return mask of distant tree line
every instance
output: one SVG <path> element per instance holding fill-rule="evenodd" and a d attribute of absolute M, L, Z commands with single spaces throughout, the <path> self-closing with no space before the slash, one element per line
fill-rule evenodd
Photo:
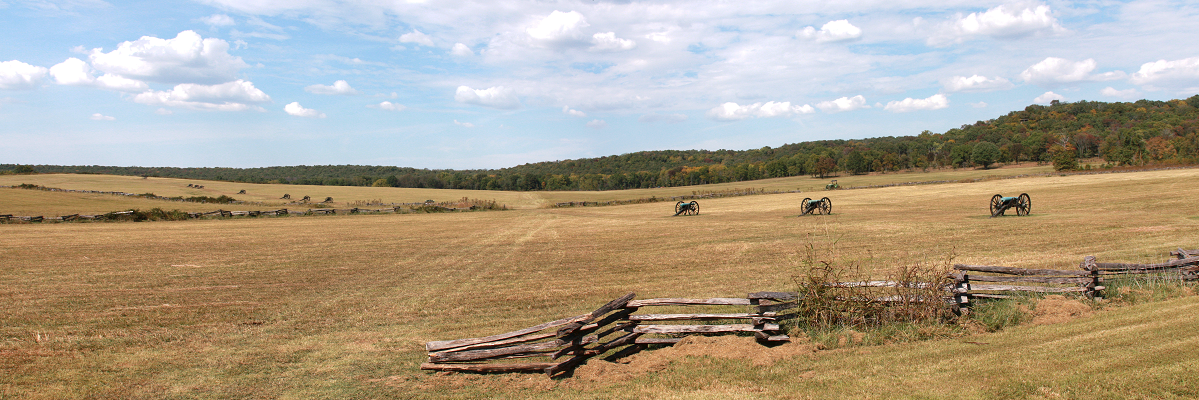
<path fill-rule="evenodd" d="M 1199 95 L 1184 100 L 1121 102 L 1054 102 L 1048 106 L 1032 105 L 992 120 L 979 121 L 940 133 L 925 131 L 915 136 L 881 137 L 858 140 L 824 140 L 747 150 L 674 150 L 646 151 L 597 158 L 541 162 L 494 170 L 435 170 L 398 167 L 343 165 L 249 168 L 208 168 L 0 165 L 0 170 L 105 174 L 183 178 L 257 183 L 491 190 L 606 190 L 723 183 L 792 176 L 824 177 L 833 175 L 943 168 L 988 167 L 993 164 L 1029 162 L 1052 163 L 1058 170 L 1076 169 L 1080 158 L 1102 157 L 1108 166 L 1199 163 Z"/>

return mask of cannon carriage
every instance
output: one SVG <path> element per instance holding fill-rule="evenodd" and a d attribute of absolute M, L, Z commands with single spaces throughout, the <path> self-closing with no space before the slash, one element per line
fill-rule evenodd
<path fill-rule="evenodd" d="M 1008 209 L 1015 208 L 1016 212 L 1018 216 L 1026 216 L 1030 213 L 1031 207 L 1031 199 L 1027 193 L 1023 193 L 1016 197 L 1005 197 L 999 194 L 995 194 L 991 199 L 990 204 L 991 218 L 999 216 L 1003 216 Z"/>
<path fill-rule="evenodd" d="M 802 211 L 801 216 L 812 214 L 821 214 L 826 215 L 831 214 L 831 200 L 827 197 L 823 197 L 823 198 L 816 200 L 809 198 L 804 198 L 801 202 Z"/>
<path fill-rule="evenodd" d="M 675 204 L 675 216 L 682 215 L 699 215 L 699 207 L 697 201 L 686 202 L 680 201 Z"/>

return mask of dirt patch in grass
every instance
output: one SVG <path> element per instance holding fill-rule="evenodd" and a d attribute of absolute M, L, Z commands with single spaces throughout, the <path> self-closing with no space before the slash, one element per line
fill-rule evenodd
<path fill-rule="evenodd" d="M 723 336 L 713 337 L 690 336 L 670 347 L 644 351 L 615 363 L 598 360 L 593 360 L 575 370 L 574 377 L 582 381 L 626 381 L 650 373 L 663 370 L 675 361 L 687 357 L 713 357 L 750 360 L 754 366 L 769 366 L 780 360 L 814 354 L 821 346 L 810 343 L 807 337 L 802 335 L 793 339 L 793 342 L 771 347 L 763 346 L 750 337 Z"/>
<path fill-rule="evenodd" d="M 1069 299 L 1060 295 L 1050 295 L 1038 301 L 1033 312 L 1033 324 L 1040 325 L 1056 324 L 1092 315 L 1094 311 L 1090 306 L 1074 299 Z"/>

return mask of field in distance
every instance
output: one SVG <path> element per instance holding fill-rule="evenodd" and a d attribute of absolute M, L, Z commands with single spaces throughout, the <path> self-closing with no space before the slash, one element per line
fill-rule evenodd
<path fill-rule="evenodd" d="M 814 352 L 757 365 L 745 359 L 677 355 L 638 373 L 552 381 L 541 375 L 441 375 L 418 371 L 427 341 L 491 335 L 586 312 L 628 291 L 639 297 L 729 297 L 762 290 L 790 290 L 806 246 L 835 251 L 840 262 L 855 260 L 878 273 L 900 263 L 941 260 L 956 253 L 956 262 L 1034 268 L 1074 269 L 1087 254 L 1104 261 L 1160 262 L 1176 247 L 1199 248 L 1198 168 L 1094 175 L 1043 176 L 964 183 L 780 194 L 701 200 L 701 215 L 672 218 L 673 203 L 551 209 L 537 207 L 559 193 L 496 193 L 522 209 L 500 212 L 219 219 L 132 223 L 0 224 L 0 397 L 7 398 L 711 398 L 865 398 L 1196 397 L 1199 389 L 1192 378 L 1199 355 L 1199 296 L 1113 309 L 1061 324 L 1018 326 L 996 334 Z M 128 186 L 161 179 L 97 177 L 74 188 L 188 196 L 185 180 L 162 186 Z M 988 219 L 988 200 L 995 194 L 1032 196 L 1031 216 Z M 367 192 L 409 189 L 315 187 L 346 192 L 309 194 L 359 200 L 408 201 Z M 800 198 L 830 196 L 833 215 L 798 217 Z M 55 175 L 4 177 L 2 184 L 28 183 L 67 188 L 74 184 Z M 431 190 L 414 196 L 417 201 L 489 196 L 490 191 L 432 197 Z M 944 172 L 938 178 L 902 180 L 959 180 L 984 171 Z M 202 181 L 224 193 L 259 186 Z M 622 193 L 567 192 L 562 201 L 578 201 L 580 195 L 627 197 Z M 843 185 L 855 179 L 889 179 L 892 175 L 838 178 Z M 272 187 L 303 195 L 295 186 Z M 695 188 L 665 188 L 687 194 Z"/>
<path fill-rule="evenodd" d="M 815 179 L 807 176 L 696 186 L 608 191 L 546 191 L 524 192 L 300 185 L 261 184 L 165 178 L 75 174 L 0 175 L 0 187 L 27 184 L 64 189 L 114 191 L 138 194 L 149 193 L 164 197 L 229 196 L 252 204 L 220 205 L 222 209 L 234 211 L 284 207 L 301 208 L 308 207 L 294 202 L 307 195 L 316 203 L 331 196 L 336 207 L 369 202 L 394 203 L 416 203 L 432 200 L 437 202 L 456 201 L 462 198 L 493 200 L 510 208 L 525 209 L 544 207 L 561 202 L 604 201 L 688 195 L 698 192 L 716 192 L 742 188 L 752 188 L 769 191 L 820 191 L 832 179 L 837 179 L 843 187 L 878 185 L 903 182 L 955 180 L 1030 174 L 1045 174 L 1053 171 L 1050 166 L 1026 163 L 1021 165 L 987 170 L 966 169 L 862 175 Z M 19 193 L 5 191 L 7 199 L 0 199 L 0 214 L 53 216 L 75 214 L 91 214 L 135 209 L 163 208 L 194 212 L 216 210 L 215 205 L 120 197 L 101 194 L 71 193 Z M 290 194 L 294 201 L 282 200 L 283 194 Z M 190 183 L 204 188 L 187 187 Z"/>

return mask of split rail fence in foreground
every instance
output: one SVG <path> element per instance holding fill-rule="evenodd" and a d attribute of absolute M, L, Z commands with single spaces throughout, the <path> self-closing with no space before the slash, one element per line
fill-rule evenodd
<path fill-rule="evenodd" d="M 427 342 L 428 361 L 420 366 L 425 370 L 476 372 L 543 372 L 551 376 L 567 373 L 590 358 L 605 355 L 605 360 L 612 361 L 637 353 L 650 345 L 673 345 L 689 335 L 743 333 L 751 333 L 762 343 L 779 343 L 791 340 L 780 327 L 780 321 L 797 317 L 795 310 L 800 299 L 796 292 L 755 292 L 741 298 L 663 298 L 635 300 L 634 292 L 614 300 L 590 313 L 549 322 L 516 331 L 478 338 Z M 1031 269 L 956 264 L 950 276 L 951 284 L 889 281 L 835 282 L 824 283 L 826 287 L 858 291 L 856 296 L 837 296 L 838 301 L 868 301 L 880 304 L 894 304 L 935 301 L 944 302 L 958 309 L 971 306 L 971 299 L 1010 297 L 1013 292 L 1038 293 L 1077 293 L 1101 300 L 1105 277 L 1139 274 L 1157 274 L 1184 280 L 1199 280 L 1199 250 L 1180 250 L 1170 252 L 1176 259 L 1157 264 L 1100 263 L 1092 256 L 1085 257 L 1078 270 Z M 744 312 L 667 314 L 637 313 L 644 308 L 663 306 L 694 308 L 718 307 L 727 312 L 730 306 L 745 306 Z M 549 358 L 549 362 L 504 363 L 495 361 L 538 357 Z M 875 296 L 862 288 L 884 288 L 893 292 L 891 296 Z"/>
<path fill-rule="evenodd" d="M 649 345 L 671 345 L 681 340 L 680 335 L 751 332 L 762 342 L 787 342 L 790 338 L 782 333 L 778 322 L 791 316 L 779 313 L 795 306 L 795 293 L 759 292 L 750 294 L 743 298 L 711 298 L 701 299 L 667 298 L 634 300 L 634 292 L 612 301 L 591 313 L 549 322 L 521 330 L 480 338 L 430 342 L 426 344 L 429 360 L 420 367 L 427 370 L 486 372 L 541 372 L 554 376 L 571 370 L 589 358 L 610 353 L 605 359 L 614 360 L 639 352 Z M 662 306 L 709 307 L 746 306 L 746 313 L 636 314 L 641 308 Z M 552 362 L 511 363 L 479 363 L 484 361 L 548 356 Z M 702 321 L 708 324 L 680 324 L 671 322 L 689 322 Z M 712 323 L 715 321 L 734 321 L 742 323 Z"/>

